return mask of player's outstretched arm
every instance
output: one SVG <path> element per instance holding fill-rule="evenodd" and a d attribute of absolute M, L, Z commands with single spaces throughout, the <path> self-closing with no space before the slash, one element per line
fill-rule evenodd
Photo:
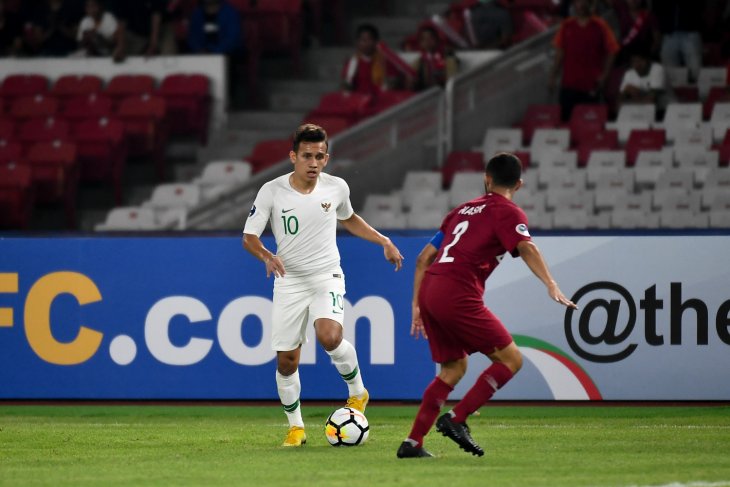
<path fill-rule="evenodd" d="M 550 298 L 570 308 L 577 308 L 577 306 L 564 295 L 553 278 L 539 249 L 532 241 L 522 241 L 518 243 L 517 248 L 522 258 L 535 275 L 546 285 Z"/>
<path fill-rule="evenodd" d="M 351 217 L 345 220 L 340 220 L 343 226 L 352 234 L 363 239 L 383 246 L 385 259 L 392 264 L 394 264 L 396 271 L 400 270 L 402 266 L 403 257 L 398 249 L 389 238 L 383 235 L 376 230 L 357 214 L 353 213 Z"/>
<path fill-rule="evenodd" d="M 421 319 L 418 298 L 421 282 L 426 270 L 433 262 L 439 250 L 429 242 L 422 250 L 417 258 L 414 276 L 412 308 L 412 314 L 411 335 L 418 339 L 420 333 L 424 338 L 428 338 Z"/>
<path fill-rule="evenodd" d="M 285 276 L 285 269 L 283 263 L 280 258 L 265 248 L 259 237 L 257 235 L 244 233 L 243 240 L 243 247 L 256 258 L 264 262 L 266 267 L 266 271 L 267 279 L 272 273 L 277 277 Z"/>

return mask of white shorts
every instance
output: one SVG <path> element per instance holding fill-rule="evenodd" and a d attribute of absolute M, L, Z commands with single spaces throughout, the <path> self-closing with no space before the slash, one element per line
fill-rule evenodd
<path fill-rule="evenodd" d="M 275 280 L 273 299 L 272 328 L 271 346 L 274 351 L 292 351 L 307 342 L 306 333 L 308 323 L 313 322 L 318 319 L 325 318 L 344 324 L 344 306 L 345 284 L 344 276 L 341 272 L 302 277 L 292 277 L 284 276 Z"/>

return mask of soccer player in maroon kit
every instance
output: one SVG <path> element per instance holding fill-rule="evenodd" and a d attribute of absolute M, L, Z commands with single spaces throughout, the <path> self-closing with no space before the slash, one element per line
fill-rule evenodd
<path fill-rule="evenodd" d="M 454 441 L 464 450 L 478 456 L 485 454 L 471 436 L 465 419 L 490 399 L 494 393 L 512 378 L 522 365 L 522 357 L 510 334 L 500 321 L 483 303 L 484 282 L 507 253 L 521 257 L 537 277 L 546 285 L 550 298 L 563 305 L 574 308 L 575 304 L 565 297 L 554 280 L 537 246 L 531 241 L 524 212 L 510 200 L 522 184 L 520 159 L 511 154 L 501 152 L 488 161 L 485 173 L 485 185 L 487 194 L 458 206 L 446 216 L 439 231 L 418 256 L 414 280 L 412 335 L 416 338 L 421 334 L 428 339 L 433 360 L 440 364 L 440 372 L 425 390 L 419 410 L 408 438 L 400 446 L 396 455 L 400 458 L 425 457 L 433 456 L 423 448 L 423 439 L 436 420 L 437 430 Z M 476 383 L 453 409 L 436 419 L 449 394 L 465 374 L 468 354 L 480 351 L 494 362 L 480 376 Z"/>

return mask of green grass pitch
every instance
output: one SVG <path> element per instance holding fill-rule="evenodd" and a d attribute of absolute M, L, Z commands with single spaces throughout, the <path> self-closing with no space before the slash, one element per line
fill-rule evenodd
<path fill-rule="evenodd" d="M 322 431 L 326 416 L 337 406 L 303 406 L 309 441 L 301 450 L 280 448 L 286 427 L 283 411 L 278 406 L 180 406 L 124 405 L 20 406 L 0 405 L 0 486 L 137 486 L 141 485 L 326 486 L 361 487 L 370 486 L 632 486 L 713 487 L 730 486 L 730 406 L 668 407 L 490 405 L 469 421 L 475 439 L 486 449 L 486 456 L 479 458 L 464 453 L 447 439 L 432 431 L 425 444 L 438 458 L 398 460 L 394 452 L 409 430 L 416 407 L 371 404 L 367 412 L 371 427 L 370 439 L 364 446 L 348 448 L 329 447 Z"/>

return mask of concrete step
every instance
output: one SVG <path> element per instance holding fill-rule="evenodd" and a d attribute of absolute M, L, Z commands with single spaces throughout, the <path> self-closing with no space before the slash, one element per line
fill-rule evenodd
<path fill-rule="evenodd" d="M 279 93 L 272 93 L 269 97 L 269 105 L 272 110 L 277 111 L 284 111 L 289 112 L 293 111 L 308 112 L 317 106 L 319 102 L 319 96 L 305 93 L 293 92 L 281 92 Z"/>
<path fill-rule="evenodd" d="M 267 84 L 267 91 L 271 94 L 288 93 L 297 93 L 318 96 L 324 93 L 337 90 L 340 84 L 338 79 L 321 80 L 317 79 L 307 79 L 305 80 L 290 80 L 272 81 Z"/>
<path fill-rule="evenodd" d="M 272 129 L 291 130 L 300 123 L 304 114 L 302 111 L 293 111 L 289 112 L 283 111 L 240 111 L 229 114 L 228 119 L 228 128 L 236 130 L 259 129 Z"/>
<path fill-rule="evenodd" d="M 232 160 L 242 160 L 250 154 L 254 146 L 261 140 L 278 139 L 284 139 L 290 136 L 292 132 L 296 127 L 296 125 L 283 128 L 239 129 L 227 129 L 214 134 L 207 147 L 200 147 L 197 153 L 197 159 L 198 163 L 205 163 L 215 160 L 231 159 Z"/>

